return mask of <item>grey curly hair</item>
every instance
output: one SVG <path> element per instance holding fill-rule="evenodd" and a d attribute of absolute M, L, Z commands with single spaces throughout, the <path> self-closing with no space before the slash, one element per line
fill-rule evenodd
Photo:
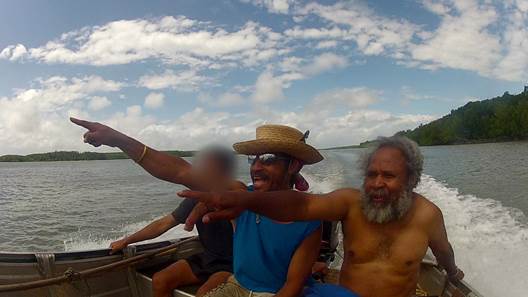
<path fill-rule="evenodd" d="M 423 156 L 417 144 L 417 143 L 406 137 L 397 135 L 390 137 L 378 137 L 373 148 L 370 149 L 367 154 L 365 154 L 361 160 L 361 168 L 364 175 L 366 175 L 368 167 L 371 161 L 372 156 L 380 149 L 386 147 L 396 148 L 401 151 L 405 158 L 408 176 L 407 190 L 410 191 L 416 187 L 420 180 L 423 169 Z"/>

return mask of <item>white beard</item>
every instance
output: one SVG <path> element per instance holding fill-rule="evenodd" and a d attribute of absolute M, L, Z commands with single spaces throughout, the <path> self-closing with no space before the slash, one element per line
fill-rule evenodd
<path fill-rule="evenodd" d="M 369 222 L 381 224 L 387 223 L 395 220 L 400 219 L 406 214 L 411 207 L 413 202 L 413 195 L 412 191 L 403 191 L 399 193 L 397 198 L 394 200 L 392 196 L 390 200 L 394 202 L 392 202 L 380 207 L 375 205 L 371 200 L 370 196 L 361 188 L 361 206 L 363 214 L 364 214 Z M 387 191 L 382 191 L 383 195 L 388 195 Z M 376 192 L 372 192 L 368 194 L 372 194 Z"/>

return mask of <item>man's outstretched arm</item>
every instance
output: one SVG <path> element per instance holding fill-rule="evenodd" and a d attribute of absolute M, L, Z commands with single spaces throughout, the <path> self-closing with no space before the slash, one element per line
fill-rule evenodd
<path fill-rule="evenodd" d="M 133 160 L 137 161 L 141 159 L 141 161 L 137 163 L 152 175 L 160 179 L 174 183 L 181 184 L 191 188 L 201 188 L 193 184 L 193 178 L 191 178 L 191 165 L 182 158 L 164 153 L 145 146 L 144 144 L 128 136 L 105 125 L 99 123 L 86 121 L 74 118 L 69 118 L 72 122 L 89 130 L 84 135 L 84 141 L 96 147 L 103 145 L 119 148 Z"/>
<path fill-rule="evenodd" d="M 345 220 L 352 204 L 359 194 L 357 190 L 353 189 L 342 189 L 326 194 L 309 194 L 291 190 L 287 191 L 257 192 L 212 192 L 180 191 L 178 196 L 196 199 L 217 210 L 203 215 L 203 221 L 207 222 L 211 220 L 230 219 L 237 217 L 243 210 L 247 209 L 264 215 L 274 220 L 283 221 L 326 220 L 332 221 Z M 197 221 L 200 217 L 191 215 L 188 219 L 187 224 L 191 224 Z"/>

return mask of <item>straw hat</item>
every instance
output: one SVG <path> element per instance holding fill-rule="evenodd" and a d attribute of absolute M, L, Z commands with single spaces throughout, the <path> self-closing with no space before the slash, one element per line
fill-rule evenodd
<path fill-rule="evenodd" d="M 248 155 L 254 155 L 268 153 L 284 153 L 289 155 L 302 161 L 306 164 L 315 164 L 323 159 L 322 155 L 313 147 L 305 143 L 308 136 L 309 130 L 304 133 L 294 128 L 282 125 L 263 125 L 256 128 L 256 139 L 254 140 L 246 141 L 233 144 L 233 147 L 237 153 Z"/>

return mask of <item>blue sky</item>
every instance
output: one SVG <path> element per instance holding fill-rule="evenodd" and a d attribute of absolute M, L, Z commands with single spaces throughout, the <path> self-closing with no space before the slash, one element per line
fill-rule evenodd
<path fill-rule="evenodd" d="M 339 1 L 260 0 L 227 1 L 30 1 L 2 2 L 0 12 L 0 147 L 0 154 L 25 153 L 59 150 L 91 150 L 80 141 L 82 130 L 68 123 L 68 115 L 106 123 L 155 147 L 163 149 L 195 149 L 211 142 L 231 143 L 253 137 L 256 126 L 265 123 L 280 123 L 311 130 L 309 142 L 318 147 L 356 144 L 380 135 L 387 135 L 431 121 L 468 102 L 498 96 L 504 92 L 519 93 L 528 79 L 528 0 L 486 1 L 466 0 Z"/>

